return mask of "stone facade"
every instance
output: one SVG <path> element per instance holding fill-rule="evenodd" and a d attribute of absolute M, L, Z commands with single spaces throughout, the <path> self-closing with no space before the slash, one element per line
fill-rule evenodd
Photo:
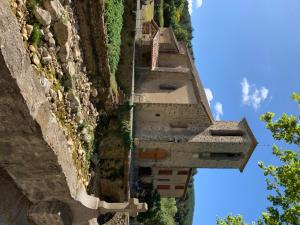
<path fill-rule="evenodd" d="M 153 57 L 146 42 L 140 41 L 139 49 L 140 57 L 136 67 L 135 97 L 135 138 L 137 165 L 141 180 L 147 183 L 152 183 L 162 197 L 179 197 L 184 194 L 191 175 L 191 168 L 237 168 L 242 172 L 257 143 L 245 118 L 238 122 L 214 121 L 205 94 L 204 89 L 194 65 L 193 60 L 186 46 L 178 42 L 171 28 L 160 28 L 158 57 L 155 69 L 151 63 L 147 63 L 147 59 Z"/>

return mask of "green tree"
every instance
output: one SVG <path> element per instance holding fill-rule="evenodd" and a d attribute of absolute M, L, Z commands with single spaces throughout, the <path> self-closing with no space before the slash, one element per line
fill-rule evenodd
<path fill-rule="evenodd" d="M 263 170 L 266 177 L 267 190 L 271 191 L 271 194 L 267 197 L 271 204 L 258 220 L 256 224 L 263 225 L 263 224 L 270 225 L 300 225 L 300 145 L 300 116 L 290 115 L 283 113 L 281 117 L 274 121 L 275 114 L 272 111 L 261 115 L 261 120 L 266 121 L 266 128 L 271 131 L 274 139 L 280 141 L 284 141 L 288 144 L 296 145 L 296 150 L 290 150 L 282 149 L 275 145 L 273 147 L 273 154 L 281 161 L 280 165 L 270 165 L 266 166 L 263 162 L 259 162 L 259 167 Z M 241 215 L 235 216 L 230 215 L 223 219 L 217 218 L 217 225 L 247 225 Z M 294 93 L 292 97 L 300 108 L 300 96 L 298 93 Z"/>
<path fill-rule="evenodd" d="M 161 198 L 160 203 L 160 207 L 159 211 L 156 212 L 155 215 L 150 218 L 147 218 L 144 222 L 145 225 L 175 225 L 175 221 L 174 218 L 177 211 L 176 203 L 175 198 Z"/>
<path fill-rule="evenodd" d="M 240 215 L 235 216 L 231 215 L 228 216 L 224 219 L 222 219 L 218 218 L 217 220 L 217 224 L 220 225 L 247 225 L 244 220 L 242 216 Z"/>

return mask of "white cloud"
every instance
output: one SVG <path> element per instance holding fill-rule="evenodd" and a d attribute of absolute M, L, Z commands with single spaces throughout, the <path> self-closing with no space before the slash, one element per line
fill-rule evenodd
<path fill-rule="evenodd" d="M 209 105 L 210 105 L 210 104 L 213 99 L 213 95 L 211 89 L 207 88 L 204 89 Z"/>
<path fill-rule="evenodd" d="M 263 100 L 265 100 L 267 98 L 269 91 L 267 88 L 263 87 L 261 89 L 261 95 Z"/>
<path fill-rule="evenodd" d="M 189 14 L 191 15 L 192 14 L 192 10 L 193 0 L 188 0 L 188 6 Z"/>
<path fill-rule="evenodd" d="M 203 0 L 196 0 L 196 8 L 200 8 L 202 6 L 203 2 Z"/>
<path fill-rule="evenodd" d="M 221 120 L 221 116 L 223 116 L 223 108 L 222 103 L 218 102 L 216 102 L 214 106 L 214 112 L 216 121 L 217 120 Z M 211 89 L 209 88 L 204 88 L 204 89 L 209 105 L 211 105 L 211 103 L 214 97 L 213 98 L 213 93 Z"/>
<path fill-rule="evenodd" d="M 215 111 L 215 116 L 216 114 L 215 118 L 217 121 L 221 120 L 221 116 L 223 116 L 223 107 L 221 103 L 219 102 L 218 101 L 215 105 L 214 109 Z"/>
<path fill-rule="evenodd" d="M 242 91 L 242 103 L 246 105 L 251 106 L 256 110 L 259 108 L 260 108 L 261 104 L 267 99 L 269 92 L 269 90 L 263 86 L 260 89 L 256 88 L 255 84 L 251 85 L 249 83 L 247 79 L 248 78 L 243 78 L 242 83 L 241 81 Z"/>
<path fill-rule="evenodd" d="M 242 100 L 244 104 L 248 102 L 249 100 L 249 96 L 250 86 L 246 78 L 243 78 L 243 81 L 241 82 L 242 88 L 242 92 L 243 100 Z"/>

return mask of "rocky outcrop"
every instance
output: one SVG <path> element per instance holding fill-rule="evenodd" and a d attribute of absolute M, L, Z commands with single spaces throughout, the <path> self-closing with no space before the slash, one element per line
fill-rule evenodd
<path fill-rule="evenodd" d="M 106 41 L 106 34 L 103 15 L 103 2 L 89 0 L 73 2 L 71 7 L 69 0 L 41 0 L 39 4 L 34 7 L 28 5 L 29 0 L 11 0 L 9 9 L 8 0 L 0 1 L 0 74 L 0 164 L 6 170 L 26 196 L 30 204 L 29 216 L 36 224 L 46 220 L 48 224 L 69 224 L 71 219 L 73 224 L 84 224 L 89 219 L 97 216 L 96 208 L 98 199 L 88 196 L 85 191 L 91 177 L 98 173 L 89 170 L 90 158 L 95 167 L 99 162 L 99 156 L 91 154 L 94 148 L 94 132 L 99 118 L 104 121 L 112 111 L 116 99 L 112 97 L 110 87 L 110 71 L 107 54 Z M 127 191 L 121 193 L 125 185 L 118 179 L 117 186 L 110 184 L 105 188 L 119 189 L 115 201 L 122 199 L 127 199 Z M 108 151 L 105 155 L 107 162 L 116 163 L 122 169 L 124 153 L 116 162 L 110 159 L 116 155 Z M 125 172 L 121 169 L 117 171 L 121 176 Z M 75 5 L 78 14 L 73 14 Z M 119 139 L 118 145 L 123 145 Z M 125 150 L 120 146 L 121 151 Z"/>
<path fill-rule="evenodd" d="M 65 11 L 64 8 L 59 0 L 44 0 L 43 3 L 44 8 L 49 12 L 50 12 L 52 20 L 55 21 L 59 20 L 60 19 L 64 16 Z"/>
<path fill-rule="evenodd" d="M 0 75 L 0 164 L 26 196 L 24 200 L 27 205 L 26 211 L 28 216 L 37 224 L 57 225 L 62 224 L 84 225 L 89 220 L 99 215 L 98 207 L 107 208 L 114 206 L 88 195 L 85 190 L 83 176 L 80 172 L 81 168 L 76 165 L 78 159 L 74 151 L 80 149 L 70 136 L 65 127 L 61 119 L 53 108 L 53 103 L 67 99 L 69 93 L 73 95 L 68 102 L 74 101 L 76 110 L 82 113 L 87 102 L 82 101 L 82 96 L 78 95 L 77 82 L 74 92 L 65 92 L 59 88 L 55 90 L 55 80 L 50 80 L 40 75 L 45 71 L 31 62 L 30 55 L 32 53 L 42 56 L 44 49 L 30 50 L 23 44 L 24 36 L 19 32 L 17 18 L 12 14 L 7 1 L 0 1 Z M 56 62 L 54 53 L 51 61 L 47 66 Z M 87 129 L 83 129 L 86 141 L 90 140 L 86 135 Z M 131 204 L 122 204 L 128 206 L 127 211 L 131 210 Z M 75 115 L 70 106 L 70 114 Z M 115 212 L 121 209 L 115 206 Z M 42 47 L 49 49 L 48 45 Z M 80 135 L 80 140 L 84 139 Z M 21 224 L 26 224 L 24 220 Z M 85 153 L 75 152 L 79 154 Z M 0 193 L 1 197 L 4 193 Z"/>
<path fill-rule="evenodd" d="M 99 113 L 97 111 L 93 101 L 95 94 L 92 82 L 89 81 L 87 71 L 82 57 L 80 43 L 80 38 L 78 34 L 78 26 L 74 17 L 73 10 L 68 1 L 64 1 L 63 4 L 58 0 L 44 0 L 34 7 L 28 8 L 29 1 L 18 0 L 11 2 L 11 7 L 17 18 L 26 50 L 30 57 L 32 65 L 35 69 L 37 73 L 41 83 L 44 88 L 44 92 L 51 106 L 51 109 L 67 137 L 70 150 L 73 154 L 74 161 L 78 167 L 78 173 L 86 186 L 90 178 L 88 168 L 94 139 L 93 135 Z M 88 130 L 89 134 L 86 134 L 86 130 Z M 88 136 L 92 138 L 85 138 Z M 87 127 L 84 132 L 82 132 Z"/>
<path fill-rule="evenodd" d="M 47 26 L 51 24 L 51 16 L 49 12 L 39 7 L 37 7 L 34 11 L 34 15 L 38 21 L 40 23 L 45 26 Z"/>

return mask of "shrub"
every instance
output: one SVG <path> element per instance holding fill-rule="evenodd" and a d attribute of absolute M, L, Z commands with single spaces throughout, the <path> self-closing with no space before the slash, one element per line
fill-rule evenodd
<path fill-rule="evenodd" d="M 113 76 L 114 76 L 115 72 L 116 72 L 119 61 L 120 55 L 121 37 L 121 33 L 123 24 L 123 17 L 124 9 L 123 0 L 106 0 L 105 3 L 105 7 L 104 16 L 107 29 L 108 39 L 108 52 L 109 62 Z"/>
<path fill-rule="evenodd" d="M 39 24 L 35 23 L 33 27 L 32 33 L 30 39 L 30 43 L 31 41 L 32 45 L 37 46 L 39 46 L 41 42 L 41 35 L 42 37 Z"/>
<path fill-rule="evenodd" d="M 124 146 L 127 150 L 130 150 L 132 145 L 131 128 L 130 121 L 126 120 L 122 120 L 120 126 L 120 134 L 123 140 Z"/>

